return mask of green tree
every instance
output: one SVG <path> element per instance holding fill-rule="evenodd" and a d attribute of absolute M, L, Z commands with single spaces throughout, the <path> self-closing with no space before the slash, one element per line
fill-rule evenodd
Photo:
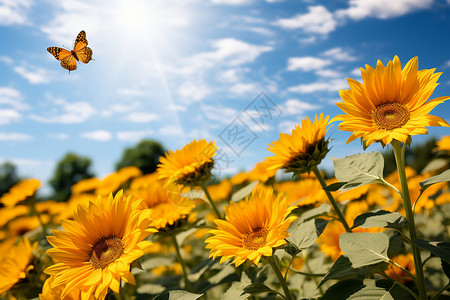
<path fill-rule="evenodd" d="M 160 156 L 164 155 L 165 151 L 164 147 L 158 142 L 153 140 L 143 140 L 134 147 L 128 148 L 127 147 L 124 151 L 120 160 L 116 165 L 116 170 L 129 166 L 134 166 L 140 169 L 143 174 L 147 174 L 155 172 L 159 163 Z"/>
<path fill-rule="evenodd" d="M 8 192 L 10 188 L 20 181 L 20 179 L 17 174 L 16 166 L 13 163 L 9 162 L 4 162 L 4 163 L 0 165 L 0 197 L 4 194 Z"/>
<path fill-rule="evenodd" d="M 94 175 L 90 169 L 91 164 L 91 160 L 87 157 L 80 156 L 76 154 L 72 153 L 67 153 L 58 163 L 55 169 L 53 177 L 51 178 L 49 182 L 52 187 L 54 191 L 54 200 L 59 201 L 64 201 L 68 200 L 71 194 L 71 186 L 81 180 L 89 178 L 94 177 Z"/>

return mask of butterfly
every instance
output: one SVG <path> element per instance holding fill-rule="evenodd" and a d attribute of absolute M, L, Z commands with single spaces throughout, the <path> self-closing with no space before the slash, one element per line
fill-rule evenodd
<path fill-rule="evenodd" d="M 61 61 L 61 66 L 65 69 L 69 70 L 69 72 L 77 69 L 77 61 L 80 61 L 86 64 L 92 59 L 93 52 L 91 48 L 87 47 L 88 43 L 86 38 L 86 34 L 84 30 L 83 30 L 77 35 L 74 46 L 74 49 L 70 51 L 62 48 L 56 47 L 48 47 L 47 51 L 53 55 L 56 59 Z"/>

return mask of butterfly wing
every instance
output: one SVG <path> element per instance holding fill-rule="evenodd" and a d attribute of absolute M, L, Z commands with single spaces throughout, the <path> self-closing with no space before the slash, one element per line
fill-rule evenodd
<path fill-rule="evenodd" d="M 75 53 L 80 61 L 86 64 L 92 59 L 92 55 L 93 53 L 91 48 L 87 47 L 86 47 Z"/>
<path fill-rule="evenodd" d="M 65 69 L 69 70 L 69 72 L 77 69 L 77 65 L 76 58 L 72 55 L 70 55 L 61 60 L 61 66 Z"/>
<path fill-rule="evenodd" d="M 86 34 L 84 30 L 82 30 L 77 36 L 75 41 L 74 50 L 76 52 L 78 52 L 84 48 L 88 45 L 88 42 L 86 38 Z"/>
<path fill-rule="evenodd" d="M 69 51 L 65 49 L 57 47 L 48 47 L 47 50 L 50 53 L 58 60 L 62 60 L 72 55 L 71 51 Z"/>
<path fill-rule="evenodd" d="M 75 41 L 74 50 L 75 53 L 77 58 L 81 61 L 86 64 L 92 59 L 92 55 L 93 53 L 91 48 L 87 47 L 88 43 L 87 39 L 86 38 L 86 34 L 84 30 L 82 30 L 78 35 Z"/>

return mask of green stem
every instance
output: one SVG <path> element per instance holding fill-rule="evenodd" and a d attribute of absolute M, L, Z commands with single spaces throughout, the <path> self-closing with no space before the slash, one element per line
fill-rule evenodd
<path fill-rule="evenodd" d="M 214 202 L 211 197 L 205 184 L 203 183 L 201 186 L 201 187 L 210 203 L 215 213 L 219 219 L 223 219 L 219 211 L 215 205 Z"/>
<path fill-rule="evenodd" d="M 266 256 L 266 258 L 269 263 L 274 271 L 274 272 L 277 277 L 282 288 L 284 292 L 285 299 L 288 300 L 294 300 L 294 299 L 287 285 L 286 281 L 281 272 L 277 262 L 274 256 Z"/>
<path fill-rule="evenodd" d="M 392 143 L 398 171 L 401 184 L 401 190 L 404 207 L 409 231 L 410 239 L 413 243 L 417 237 L 415 224 L 410 197 L 409 189 L 408 187 L 405 169 L 405 145 L 402 150 L 401 147 L 400 142 L 396 140 L 393 140 Z M 411 242 L 412 253 L 413 251 L 414 262 L 416 273 L 418 292 L 419 290 L 419 300 L 427 300 L 427 294 L 422 262 L 419 249 Z"/>
<path fill-rule="evenodd" d="M 324 178 L 323 177 L 317 167 L 316 165 L 312 170 L 316 176 L 319 181 L 329 200 L 333 207 L 335 212 L 338 216 L 340 221 L 343 225 L 344 226 L 346 231 L 349 232 L 351 231 L 349 226 L 346 221 L 344 216 L 332 194 L 327 189 L 327 185 Z"/>
<path fill-rule="evenodd" d="M 191 286 L 189 280 L 188 281 L 187 269 L 186 265 L 181 255 L 180 249 L 178 243 L 176 239 L 176 235 L 174 234 L 169 235 L 171 236 L 172 242 L 175 248 L 178 262 L 181 264 L 182 268 L 183 277 L 185 284 L 185 288 L 187 291 L 191 291 Z"/>

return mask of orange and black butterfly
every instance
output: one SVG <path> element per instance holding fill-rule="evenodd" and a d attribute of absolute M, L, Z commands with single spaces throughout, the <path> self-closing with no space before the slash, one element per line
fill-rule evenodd
<path fill-rule="evenodd" d="M 48 47 L 47 51 L 53 55 L 56 59 L 61 61 L 61 66 L 69 71 L 69 72 L 77 69 L 77 61 L 80 61 L 86 64 L 92 59 L 92 55 L 93 53 L 91 48 L 87 47 L 88 43 L 86 38 L 86 34 L 83 29 L 78 35 L 75 40 L 74 49 L 70 51 L 62 48 L 56 47 Z"/>

